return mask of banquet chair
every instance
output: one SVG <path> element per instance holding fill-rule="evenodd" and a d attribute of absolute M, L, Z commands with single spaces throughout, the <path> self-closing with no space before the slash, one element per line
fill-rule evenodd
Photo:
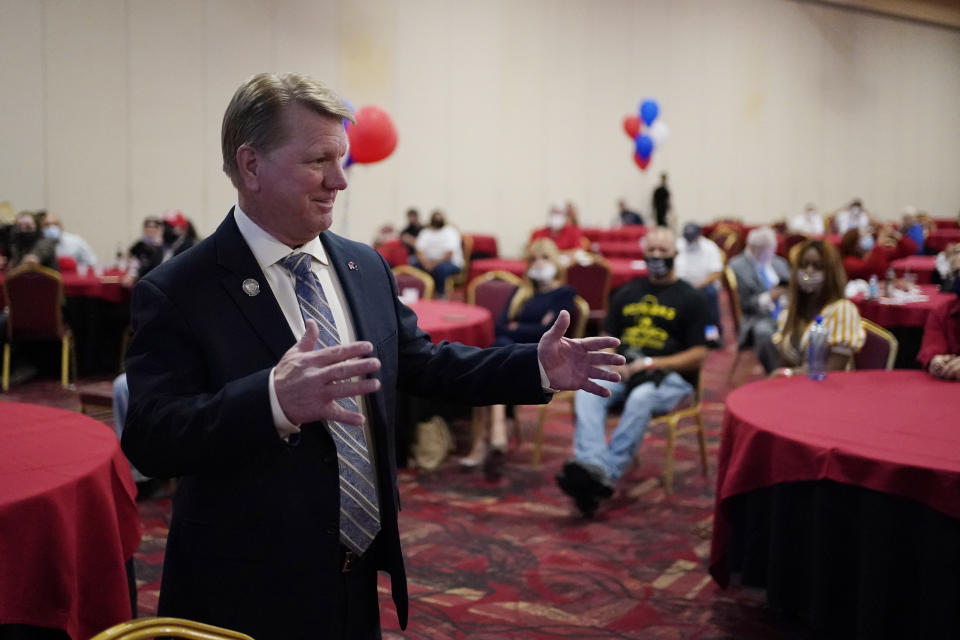
<path fill-rule="evenodd" d="M 567 337 L 575 339 L 584 338 L 586 331 L 586 325 L 590 310 L 589 305 L 585 299 L 578 295 L 574 298 L 575 306 L 567 332 Z M 542 458 L 542 449 L 544 426 L 549 404 L 544 404 L 539 407 L 537 426 L 533 447 L 532 466 L 539 469 Z M 574 408 L 573 400 L 575 394 L 571 391 L 561 391 L 554 394 L 554 400 L 562 399 L 569 399 L 571 415 Z"/>
<path fill-rule="evenodd" d="M 158 637 L 171 637 L 198 640 L 253 640 L 251 636 L 238 632 L 211 625 L 184 619 L 167 617 L 150 617 L 120 623 L 95 635 L 91 640 L 142 640 Z"/>
<path fill-rule="evenodd" d="M 417 290 L 419 299 L 433 299 L 435 286 L 433 277 L 428 273 L 418 268 L 408 265 L 399 265 L 392 268 L 392 272 L 396 281 L 398 290 L 402 296 L 405 289 L 412 288 Z"/>
<path fill-rule="evenodd" d="M 730 304 L 731 315 L 733 320 L 733 334 L 737 340 L 742 322 L 742 309 L 740 300 L 736 275 L 731 266 L 725 266 L 724 272 L 723 282 L 727 291 Z M 727 384 L 735 387 L 740 385 L 734 382 L 737 380 L 735 373 L 740 369 L 741 359 L 745 354 L 748 358 L 753 352 L 749 345 L 741 349 L 738 346 L 735 356 L 727 375 Z"/>
<path fill-rule="evenodd" d="M 606 316 L 609 302 L 612 272 L 609 264 L 601 256 L 592 256 L 590 260 L 584 263 L 576 262 L 571 264 L 564 270 L 562 278 L 565 283 L 573 288 L 589 305 L 588 324 L 592 322 L 601 325 Z"/>
<path fill-rule="evenodd" d="M 866 340 L 862 348 L 854 356 L 854 368 L 858 370 L 869 369 L 893 369 L 899 347 L 897 338 L 886 329 L 862 317 L 861 322 L 866 332 Z"/>
<path fill-rule="evenodd" d="M 667 424 L 667 439 L 666 454 L 663 475 L 665 492 L 668 496 L 673 492 L 675 443 L 677 436 L 693 433 L 697 433 L 702 474 L 706 476 L 708 472 L 707 454 L 702 414 L 702 367 L 697 373 L 697 381 L 694 394 L 682 402 L 672 411 L 652 418 L 649 424 L 650 427 L 661 424 Z M 694 424 L 681 427 L 679 422 L 692 417 Z"/>
<path fill-rule="evenodd" d="M 483 307 L 490 311 L 495 323 L 503 309 L 509 302 L 514 292 L 522 283 L 521 278 L 507 271 L 495 270 L 479 275 L 468 283 L 466 293 L 466 303 Z"/>
<path fill-rule="evenodd" d="M 781 257 L 787 258 L 790 254 L 792 248 L 807 240 L 809 236 L 799 233 L 789 233 L 784 238 L 782 248 L 783 254 Z"/>
<path fill-rule="evenodd" d="M 61 381 L 64 388 L 68 388 L 71 370 L 76 378 L 76 356 L 72 332 L 64 320 L 62 311 L 63 287 L 60 274 L 46 267 L 33 264 L 23 264 L 7 273 L 3 286 L 8 309 L 7 328 L 7 341 L 3 348 L 2 387 L 3 392 L 9 389 L 11 345 L 16 342 L 61 341 Z"/>
<path fill-rule="evenodd" d="M 714 241 L 724 253 L 724 262 L 740 252 L 744 246 L 742 228 L 726 222 L 720 222 L 710 235 L 710 239 Z"/>

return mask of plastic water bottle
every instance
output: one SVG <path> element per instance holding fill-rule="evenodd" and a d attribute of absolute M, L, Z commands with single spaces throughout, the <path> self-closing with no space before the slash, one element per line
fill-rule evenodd
<path fill-rule="evenodd" d="M 872 274 L 869 280 L 868 299 L 876 299 L 879 297 L 878 278 L 876 274 Z"/>
<path fill-rule="evenodd" d="M 808 335 L 808 348 L 807 361 L 808 377 L 812 380 L 823 380 L 826 376 L 826 368 L 828 352 L 827 333 L 826 327 L 823 324 L 823 316 L 816 316 L 814 325 L 810 329 Z"/>
<path fill-rule="evenodd" d="M 894 290 L 895 272 L 892 266 L 888 268 L 886 275 L 885 292 L 885 296 L 889 298 L 894 296 Z"/>

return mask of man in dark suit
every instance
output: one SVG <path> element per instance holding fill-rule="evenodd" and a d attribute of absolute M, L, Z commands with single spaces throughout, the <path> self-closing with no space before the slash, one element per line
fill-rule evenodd
<path fill-rule="evenodd" d="M 742 318 L 738 336 L 738 348 L 743 349 L 752 346 L 760 362 L 768 373 L 779 366 L 779 354 L 771 339 L 777 328 L 777 316 L 786 303 L 786 288 L 790 278 L 790 269 L 787 261 L 775 254 L 777 243 L 775 232 L 769 227 L 759 227 L 748 234 L 745 251 L 730 260 L 729 265 L 736 277 L 738 294 L 742 312 Z"/>
<path fill-rule="evenodd" d="M 260 74 L 238 88 L 225 114 L 222 132 L 224 167 L 238 191 L 238 202 L 214 234 L 180 256 L 160 266 L 138 283 L 133 295 L 134 336 L 126 358 L 131 400 L 122 447 L 136 467 L 152 477 L 180 476 L 166 550 L 159 614 L 190 618 L 246 632 L 259 640 L 307 638 L 363 639 L 380 637 L 376 571 L 389 571 L 400 624 L 407 625 L 407 591 L 398 531 L 394 420 L 397 390 L 475 404 L 544 402 L 553 389 L 580 389 L 606 394 L 594 380 L 618 380 L 617 374 L 600 366 L 621 364 L 624 359 L 606 351 L 618 342 L 604 337 L 574 341 L 562 337 L 570 318 L 565 311 L 539 344 L 482 350 L 446 343 L 435 345 L 417 328 L 415 314 L 401 303 L 389 266 L 373 249 L 330 233 L 334 199 L 348 185 L 340 163 L 347 149 L 343 120 L 352 116 L 342 100 L 317 81 L 293 74 Z"/>

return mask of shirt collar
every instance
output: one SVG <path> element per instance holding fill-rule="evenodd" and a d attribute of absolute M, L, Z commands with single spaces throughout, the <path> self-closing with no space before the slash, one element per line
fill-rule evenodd
<path fill-rule="evenodd" d="M 238 204 L 234 206 L 234 215 L 239 231 L 250 248 L 261 269 L 265 270 L 290 254 L 299 252 L 308 253 L 315 259 L 325 266 L 329 266 L 328 258 L 318 235 L 297 249 L 293 250 L 263 229 L 245 214 Z"/>

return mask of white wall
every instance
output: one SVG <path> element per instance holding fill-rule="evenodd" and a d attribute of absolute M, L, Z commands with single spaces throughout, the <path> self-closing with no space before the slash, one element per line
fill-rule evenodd
<path fill-rule="evenodd" d="M 0 198 L 20 209 L 45 207 L 60 213 L 69 228 L 87 237 L 104 259 L 137 235 L 142 217 L 176 206 L 193 218 L 204 235 L 212 231 L 236 197 L 220 169 L 219 130 L 223 110 L 239 82 L 262 70 L 296 70 L 321 77 L 356 105 L 377 104 L 392 113 L 401 137 L 395 154 L 382 163 L 352 168 L 350 190 L 339 199 L 337 228 L 366 241 L 385 220 L 400 224 L 405 207 L 443 207 L 462 229 L 498 234 L 503 252 L 517 254 L 529 229 L 541 223 L 550 200 L 573 199 L 585 224 L 607 224 L 621 195 L 645 211 L 659 171 L 669 171 L 679 217 L 704 221 L 730 214 L 752 221 L 772 220 L 798 211 L 807 200 L 831 210 L 857 195 L 878 215 L 892 219 L 908 203 L 940 216 L 954 216 L 960 203 L 960 31 L 790 0 L 488 0 L 468 4 L 436 0 L 164 0 L 0 0 Z M 673 136 L 643 174 L 633 165 L 631 143 L 621 131 L 621 119 L 648 95 L 657 98 Z"/>

